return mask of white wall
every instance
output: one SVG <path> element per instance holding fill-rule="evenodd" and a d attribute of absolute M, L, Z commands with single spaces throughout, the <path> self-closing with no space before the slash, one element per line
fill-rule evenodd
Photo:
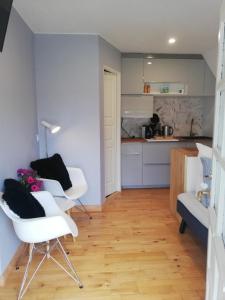
<path fill-rule="evenodd" d="M 35 93 L 35 89 L 33 69 L 33 34 L 25 24 L 13 8 L 11 14 L 3 52 L 0 55 L 0 139 L 1 143 L 0 166 L 0 181 L 1 189 L 4 179 L 10 177 L 15 179 L 17 169 L 23 167 L 25 168 L 29 166 L 30 161 L 36 158 L 38 154 L 38 149 L 35 137 L 37 131 Z M 11 222 L 0 209 L 0 235 L 1 239 L 0 246 L 0 275 L 2 274 L 17 249 L 19 242 L 14 232 Z"/>

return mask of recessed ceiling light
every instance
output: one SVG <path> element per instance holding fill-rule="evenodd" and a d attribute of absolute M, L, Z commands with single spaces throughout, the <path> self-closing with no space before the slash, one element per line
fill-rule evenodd
<path fill-rule="evenodd" d="M 154 57 L 150 55 L 146 57 L 149 59 L 152 59 Z"/>
<path fill-rule="evenodd" d="M 174 38 L 170 38 L 168 41 L 169 44 L 174 44 L 176 41 L 176 39 Z"/>
<path fill-rule="evenodd" d="M 150 65 L 153 63 L 150 61 L 149 60 L 147 64 Z"/>

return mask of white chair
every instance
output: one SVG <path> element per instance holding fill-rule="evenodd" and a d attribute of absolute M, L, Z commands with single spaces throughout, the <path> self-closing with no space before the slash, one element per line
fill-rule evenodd
<path fill-rule="evenodd" d="M 76 208 L 81 211 L 85 213 L 89 218 L 89 219 L 93 219 L 92 218 L 83 204 L 80 199 L 87 191 L 88 190 L 88 186 L 84 175 L 81 169 L 72 167 L 67 167 L 70 179 L 72 183 L 72 187 L 68 190 L 64 191 L 60 183 L 56 180 L 42 178 L 44 190 L 45 190 L 51 193 L 54 197 L 56 201 L 56 202 L 63 211 L 67 211 L 71 209 L 72 207 L 76 206 Z M 81 206 L 76 205 L 76 200 L 80 205 Z"/>
<path fill-rule="evenodd" d="M 17 299 L 22 299 L 34 277 L 41 266 L 46 259 L 50 259 L 54 262 L 73 279 L 81 289 L 83 286 L 77 274 L 73 265 L 69 259 L 59 239 L 59 237 L 70 234 L 74 237 L 78 236 L 78 230 L 76 225 L 72 218 L 61 210 L 50 193 L 46 191 L 32 193 L 33 195 L 43 207 L 46 215 L 45 217 L 29 219 L 22 219 L 13 212 L 2 198 L 2 193 L 0 193 L 0 205 L 7 216 L 12 220 L 15 231 L 19 239 L 24 242 L 30 244 L 29 256 L 24 275 Z M 29 267 L 32 261 L 34 251 L 43 254 L 43 257 L 27 283 Z M 51 251 L 56 248 L 57 248 L 64 258 L 69 268 L 69 271 L 51 255 Z"/>

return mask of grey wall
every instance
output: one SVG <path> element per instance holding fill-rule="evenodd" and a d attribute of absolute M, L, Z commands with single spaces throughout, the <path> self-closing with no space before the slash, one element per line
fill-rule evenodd
<path fill-rule="evenodd" d="M 0 113 L 0 138 L 1 144 L 0 167 L 0 180 L 1 188 L 4 179 L 8 177 L 16 177 L 16 170 L 21 167 L 28 167 L 30 161 L 37 157 L 38 149 L 35 137 L 37 132 L 36 121 L 35 90 L 34 88 L 33 65 L 33 34 L 28 28 L 16 12 L 12 10 L 3 51 L 0 55 L 0 102 L 1 106 Z M 19 244 L 19 242 L 15 235 L 11 222 L 0 209 L 0 234 L 1 238 L 0 249 L 0 276 L 14 254 Z"/>
<path fill-rule="evenodd" d="M 104 162 L 104 67 L 108 67 L 112 69 L 117 72 L 121 72 L 121 53 L 114 47 L 103 39 L 104 38 L 99 37 L 99 75 L 100 81 L 99 79 L 100 87 L 100 114 L 101 118 L 100 131 L 101 140 L 100 141 L 100 148 L 101 170 L 101 199 L 104 200 L 105 192 L 105 183 Z"/>
<path fill-rule="evenodd" d="M 59 124 L 62 128 L 58 134 L 53 136 L 48 135 L 49 147 L 49 155 L 59 151 L 67 165 L 77 166 L 83 169 L 87 179 L 89 187 L 88 193 L 84 196 L 83 200 L 86 204 L 93 205 L 101 205 L 104 193 L 103 189 L 104 181 L 102 152 L 103 138 L 103 122 L 101 117 L 103 110 L 103 75 L 104 65 L 110 66 L 116 70 L 120 71 L 120 52 L 118 51 L 100 37 L 93 35 L 35 35 L 35 61 L 38 113 L 38 120 L 39 124 L 43 120 Z M 40 134 L 40 151 L 42 157 L 44 153 L 45 148 L 43 136 L 43 129 L 39 126 Z"/>
<path fill-rule="evenodd" d="M 103 160 L 100 156 L 103 152 L 103 119 L 100 115 L 103 111 L 103 76 L 104 64 L 120 72 L 120 53 L 114 48 L 98 36 L 90 35 L 78 36 L 66 35 L 35 35 L 35 71 L 33 64 L 33 34 L 13 9 L 9 24 L 4 51 L 0 56 L 0 76 L 1 104 L 0 117 L 1 131 L 0 136 L 1 140 L 0 175 L 1 187 L 5 177 L 16 177 L 16 170 L 20 167 L 28 167 L 30 161 L 39 156 L 35 136 L 37 129 L 36 119 L 38 114 L 40 145 L 40 154 L 44 157 L 45 147 L 43 133 L 43 129 L 40 125 L 40 121 L 44 120 L 61 125 L 62 129 L 56 136 L 48 135 L 49 145 L 49 154 L 56 152 L 61 153 L 67 165 L 72 165 L 80 167 L 84 170 L 89 186 L 89 190 L 84 199 L 85 203 L 100 205 L 104 194 L 104 185 Z M 9 221 L 0 210 L 0 234 L 4 238 L 4 245 L 0 243 L 0 274 L 2 273 L 17 249 L 19 242 L 15 235 L 10 221 Z M 36 111 L 34 74 L 36 78 L 37 113 Z"/>
<path fill-rule="evenodd" d="M 38 122 L 45 120 L 61 125 L 62 129 L 58 134 L 49 136 L 49 153 L 52 154 L 56 152 L 60 153 L 67 165 L 76 166 L 82 168 L 87 178 L 89 189 L 83 200 L 87 203 L 93 205 L 97 205 L 101 203 L 100 181 L 100 114 L 99 91 L 99 57 L 98 36 L 92 35 L 35 35 L 35 52 L 36 78 L 38 113 Z M 40 148 L 41 156 L 44 156 L 43 130 L 40 126 Z"/>

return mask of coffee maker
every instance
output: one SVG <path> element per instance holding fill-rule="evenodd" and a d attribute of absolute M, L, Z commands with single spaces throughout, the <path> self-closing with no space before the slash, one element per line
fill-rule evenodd
<path fill-rule="evenodd" d="M 152 118 L 150 120 L 150 127 L 153 133 L 153 136 L 160 136 L 161 134 L 161 126 L 160 119 L 158 115 L 154 113 Z"/>
<path fill-rule="evenodd" d="M 142 128 L 142 138 L 146 139 L 150 139 L 154 136 L 153 133 L 152 129 L 151 129 L 150 125 L 143 125 Z"/>
<path fill-rule="evenodd" d="M 161 127 L 160 120 L 158 115 L 154 113 L 152 117 L 151 119 L 150 117 L 150 121 L 148 125 L 143 125 L 142 128 L 142 138 L 149 139 L 153 138 L 154 136 L 161 135 Z"/>

